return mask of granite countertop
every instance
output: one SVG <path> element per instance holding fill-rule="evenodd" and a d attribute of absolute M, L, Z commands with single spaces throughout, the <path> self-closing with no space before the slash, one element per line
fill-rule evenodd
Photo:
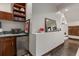
<path fill-rule="evenodd" d="M 17 34 L 0 34 L 0 37 L 5 37 L 16 36 L 27 36 L 29 34 L 25 33 L 21 33 Z"/>

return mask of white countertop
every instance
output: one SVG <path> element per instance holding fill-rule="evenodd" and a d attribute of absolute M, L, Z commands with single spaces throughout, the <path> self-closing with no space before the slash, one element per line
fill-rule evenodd
<path fill-rule="evenodd" d="M 19 33 L 21 34 L 4 34 L 0 35 L 0 37 L 4 37 L 13 36 L 17 36 L 28 35 L 24 33 Z"/>

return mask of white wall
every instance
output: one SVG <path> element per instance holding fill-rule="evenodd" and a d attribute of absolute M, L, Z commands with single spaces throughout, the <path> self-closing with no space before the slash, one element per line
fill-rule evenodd
<path fill-rule="evenodd" d="M 1 23 L 2 21 L 2 29 L 5 31 L 9 31 L 13 28 L 19 28 L 23 30 L 24 30 L 24 23 L 20 22 L 8 21 L 4 20 L 0 20 Z"/>
<path fill-rule="evenodd" d="M 57 10 L 55 6 L 54 6 L 50 3 L 34 3 L 36 4 L 32 4 L 32 33 L 34 33 L 38 32 L 39 28 L 41 27 L 45 27 L 45 18 L 49 18 L 55 20 L 58 18 L 56 17 L 55 13 Z"/>
<path fill-rule="evenodd" d="M 26 6 L 26 19 L 31 19 L 32 15 L 32 3 L 27 3 Z"/>
<path fill-rule="evenodd" d="M 11 3 L 0 3 L 0 11 L 11 12 L 12 14 L 12 7 Z"/>
<path fill-rule="evenodd" d="M 66 32 L 66 35 L 64 35 L 64 38 L 66 40 L 69 38 L 67 36 L 68 36 L 68 20 L 66 16 L 65 13 L 67 13 L 67 11 L 65 11 L 65 7 L 70 6 L 71 4 L 68 4 L 69 5 L 65 4 L 63 5 L 63 7 L 62 6 L 60 6 L 60 9 L 58 10 L 58 13 L 59 15 L 58 15 L 60 19 L 61 26 L 60 27 L 62 28 L 62 31 L 64 31 L 64 34 Z M 63 25 L 62 23 L 64 23 Z M 62 4 L 61 4 L 62 5 Z M 62 7 L 62 8 L 61 7 Z M 59 27 L 59 26 L 58 27 Z"/>
<path fill-rule="evenodd" d="M 79 21 L 70 21 L 72 22 L 68 22 L 68 26 L 77 26 L 78 25 L 79 27 Z"/>

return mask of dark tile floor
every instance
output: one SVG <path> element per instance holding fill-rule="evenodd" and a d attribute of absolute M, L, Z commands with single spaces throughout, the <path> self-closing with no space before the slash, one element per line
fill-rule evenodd
<path fill-rule="evenodd" d="M 48 56 L 75 56 L 77 52 L 77 50 L 79 47 L 79 40 L 75 40 L 69 39 L 65 41 L 64 44 L 63 44 L 52 51 L 50 51 L 52 52 L 47 55 Z"/>

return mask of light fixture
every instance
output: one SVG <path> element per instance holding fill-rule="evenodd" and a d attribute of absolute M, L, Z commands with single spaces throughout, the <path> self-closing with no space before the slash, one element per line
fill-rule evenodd
<path fill-rule="evenodd" d="M 69 9 L 65 9 L 66 13 Z"/>
<path fill-rule="evenodd" d="M 45 20 L 48 22 L 50 20 Z"/>
<path fill-rule="evenodd" d="M 55 14 L 60 14 L 62 12 L 59 11 Z"/>
<path fill-rule="evenodd" d="M 62 17 L 65 17 L 63 14 Z"/>

